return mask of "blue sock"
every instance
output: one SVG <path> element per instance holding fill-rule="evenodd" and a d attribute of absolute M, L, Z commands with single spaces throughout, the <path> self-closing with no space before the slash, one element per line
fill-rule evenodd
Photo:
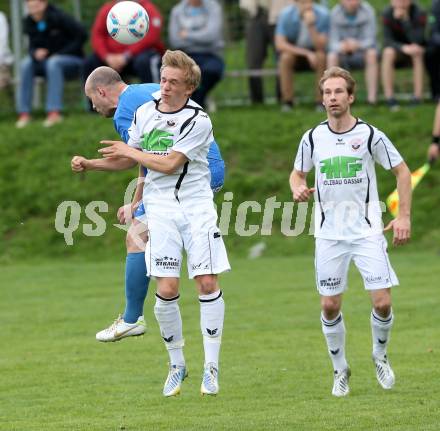
<path fill-rule="evenodd" d="M 126 259 L 125 288 L 126 302 L 126 306 L 123 318 L 126 323 L 135 323 L 139 316 L 143 315 L 143 308 L 148 289 L 149 279 L 146 274 L 145 252 L 138 252 L 136 253 L 128 253 Z"/>

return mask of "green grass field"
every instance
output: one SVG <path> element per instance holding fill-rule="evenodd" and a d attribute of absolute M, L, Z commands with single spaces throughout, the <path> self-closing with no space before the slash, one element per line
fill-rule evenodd
<path fill-rule="evenodd" d="M 439 256 L 433 253 L 391 253 L 401 284 L 394 292 L 395 324 L 389 354 L 397 376 L 397 383 L 393 391 L 385 392 L 377 384 L 370 354 L 369 301 L 356 272 L 352 271 L 344 311 L 347 328 L 347 354 L 352 369 L 351 394 L 346 400 L 331 397 L 332 373 L 320 327 L 318 298 L 313 283 L 312 256 L 267 258 L 251 261 L 233 258 L 233 272 L 221 277 L 227 309 L 221 359 L 221 391 L 218 397 L 202 398 L 199 393 L 203 357 L 199 327 L 199 312 L 194 288 L 184 277 L 181 304 L 186 342 L 185 352 L 189 373 L 181 395 L 174 399 L 163 399 L 161 392 L 167 369 L 167 356 L 152 311 L 154 283 L 151 288 L 145 311 L 149 327 L 146 337 L 102 345 L 94 340 L 95 332 L 109 324 L 121 309 L 123 301 L 122 261 L 94 262 L 76 262 L 46 261 L 39 264 L 16 264 L 3 267 L 0 276 L 2 291 L 0 311 L 3 320 L 1 341 L 0 430 L 16 431 L 51 430 L 328 430 L 438 430 L 440 418 L 438 403 L 440 397 L 439 342 L 440 325 L 438 283 L 440 276 Z"/>

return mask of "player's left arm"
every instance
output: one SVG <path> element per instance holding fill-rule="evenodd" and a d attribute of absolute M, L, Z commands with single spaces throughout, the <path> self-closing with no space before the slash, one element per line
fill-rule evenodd
<path fill-rule="evenodd" d="M 409 241 L 411 233 L 411 219 L 410 221 L 412 192 L 411 187 L 411 173 L 408 167 L 404 161 L 403 161 L 393 168 L 392 171 L 396 177 L 397 183 L 397 189 L 399 197 L 399 209 L 398 216 L 390 222 L 384 230 L 393 230 L 393 245 L 403 245 Z"/>
<path fill-rule="evenodd" d="M 111 141 L 105 140 L 100 143 L 106 146 L 98 151 L 103 155 L 104 158 L 110 158 L 112 157 L 119 158 L 123 157 L 128 158 L 144 166 L 149 169 L 167 174 L 174 173 L 177 169 L 185 164 L 188 160 L 185 155 L 177 151 L 172 151 L 166 156 L 145 153 L 137 149 L 131 147 L 120 141 Z"/>

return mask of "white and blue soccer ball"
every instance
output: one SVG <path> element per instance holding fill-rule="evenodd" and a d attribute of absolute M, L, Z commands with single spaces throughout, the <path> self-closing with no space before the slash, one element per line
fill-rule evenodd
<path fill-rule="evenodd" d="M 117 3 L 112 7 L 107 16 L 107 29 L 110 36 L 117 41 L 123 44 L 132 44 L 141 40 L 146 34 L 149 28 L 149 18 L 147 13 L 143 7 L 139 3 L 132 1 L 122 1 Z"/>

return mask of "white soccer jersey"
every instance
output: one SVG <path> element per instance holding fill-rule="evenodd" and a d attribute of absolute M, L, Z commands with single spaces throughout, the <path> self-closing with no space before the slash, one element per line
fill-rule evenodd
<path fill-rule="evenodd" d="M 381 206 L 379 202 L 374 163 L 378 163 L 388 170 L 395 167 L 403 161 L 399 153 L 383 132 L 358 119 L 352 129 L 343 133 L 337 133 L 331 130 L 327 121 L 320 124 L 303 135 L 294 164 L 294 168 L 299 171 L 308 172 L 315 166 L 315 237 L 328 239 L 341 240 L 355 239 L 376 234 L 382 232 Z"/>
<path fill-rule="evenodd" d="M 140 149 L 147 153 L 166 156 L 172 150 L 183 153 L 189 161 L 172 174 L 166 174 L 149 169 L 144 184 L 143 200 L 149 209 L 156 204 L 163 205 L 167 202 L 193 205 L 196 201 L 208 201 L 212 202 L 213 196 L 210 186 L 210 172 L 208 166 L 207 155 L 210 144 L 213 140 L 212 124 L 208 116 L 198 104 L 189 99 L 183 108 L 175 112 L 167 113 L 159 111 L 160 91 L 153 94 L 154 100 L 146 103 L 138 108 L 129 131 L 129 146 Z"/>

